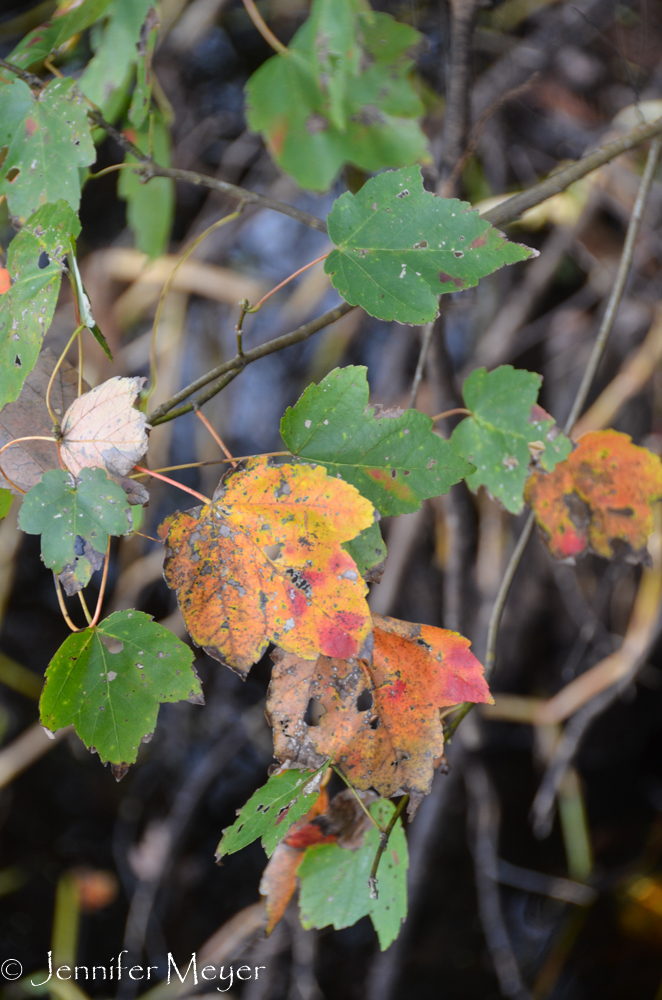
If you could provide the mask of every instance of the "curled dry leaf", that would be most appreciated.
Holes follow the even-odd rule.
[[[373,615],[373,665],[356,658],[344,659],[321,656],[316,660],[308,660],[276,649],[266,711],[274,732],[274,754],[282,762],[289,761],[299,766],[318,767],[327,758],[332,758],[357,788],[374,788],[387,798],[400,791],[410,793],[410,815],[414,813],[422,797],[429,792],[435,761],[443,753],[443,729],[438,709],[464,702],[491,702],[482,666],[469,649],[470,641],[455,632]],[[312,698],[319,724],[308,726],[304,720]]]
[[[589,432],[582,436],[575,451],[550,473],[535,472],[527,482],[524,495],[527,503],[532,507],[548,548],[557,559],[571,559],[589,550],[609,560],[620,549],[629,561],[647,561],[646,545],[654,526],[650,504],[662,496],[662,464],[656,455],[646,449],[633,444],[629,435],[612,430]]]
[[[329,477],[322,466],[271,466],[259,460],[223,479],[210,504],[171,516],[158,529],[166,545],[165,580],[175,591],[189,634],[204,650],[244,675],[259,660],[271,640],[299,656],[315,657],[319,650],[337,656],[369,655],[371,620],[365,597],[367,589],[354,562],[341,545],[374,522],[373,506],[349,483]]]
[[[4,406],[0,414],[0,447],[17,438],[31,436],[48,436],[53,434],[52,421],[46,405],[46,395],[49,381],[58,357],[48,348],[41,352],[33,369],[27,377],[16,400]],[[34,440],[21,442],[3,452],[0,461],[2,468],[16,485],[26,492],[40,482],[43,473],[49,470],[60,468],[55,442]],[[63,361],[53,382],[50,394],[50,404],[56,416],[61,418],[77,397],[78,374],[75,368]],[[16,492],[12,484],[0,476],[0,484]],[[86,392],[90,387],[83,382]]]
[[[135,408],[133,404],[145,381],[143,377],[124,378],[115,376],[74,400],[65,414],[61,427],[60,449],[63,462],[74,475],[78,475],[82,468],[104,468],[115,476],[126,476],[146,452],[148,445],[147,432],[151,429],[144,414]]]

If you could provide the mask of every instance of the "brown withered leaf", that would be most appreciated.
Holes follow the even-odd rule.
[[[491,702],[482,666],[469,649],[470,641],[455,632],[373,615],[373,665],[357,658],[341,659],[322,656],[310,661],[277,649],[273,655],[274,665],[267,703],[267,714],[274,731],[274,753],[278,760],[316,769],[330,757],[357,788],[374,788],[386,798],[403,791],[410,794],[409,813],[413,815],[422,797],[429,792],[435,764],[443,753],[443,731],[439,709],[464,702]],[[316,724],[306,725],[306,713]]]
[[[53,424],[46,405],[46,394],[49,381],[58,357],[49,349],[44,349],[40,354],[34,368],[27,377],[16,400],[6,405],[0,412],[0,447],[20,436],[53,436]],[[55,443],[35,440],[22,442],[3,452],[0,461],[2,468],[21,490],[28,491],[40,481],[43,472],[60,467]],[[60,419],[77,397],[78,375],[76,369],[64,361],[60,367],[51,389],[50,402],[55,415]],[[14,493],[19,492],[0,473],[0,486],[9,489]],[[85,392],[90,388],[84,383]]]
[[[167,584],[175,591],[190,637],[210,654],[244,675],[259,660],[270,640],[299,655],[314,656],[320,650],[331,655],[355,655],[370,648],[371,618],[365,598],[367,588],[343,544],[374,522],[374,508],[353,486],[329,475],[322,466],[299,465],[270,466],[262,460],[254,460],[243,470],[224,477],[210,504],[170,516],[158,530],[166,545],[164,573]]]

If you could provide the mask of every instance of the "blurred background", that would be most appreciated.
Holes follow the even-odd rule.
[[[447,999],[661,1000],[662,994],[662,664],[655,602],[630,684],[583,707],[565,727],[563,779],[547,804],[531,804],[560,739],[559,723],[531,726],[531,707],[620,648],[642,585],[660,580],[660,558],[648,569],[589,556],[574,567],[554,563],[536,536],[528,548],[506,607],[493,683],[497,705],[465,720],[449,751],[450,775],[439,774],[408,833],[411,854],[409,916],[398,941],[381,955],[368,917],[347,930],[302,931],[294,904],[269,941],[263,940],[258,885],[266,857],[258,843],[216,865],[213,855],[222,830],[265,777],[273,756],[264,707],[271,662],[265,656],[244,682],[197,650],[207,705],[162,705],[156,734],[119,785],[72,733],[50,744],[35,724],[44,669],[67,633],[36,538],[17,531],[15,511],[0,526],[0,942],[30,972],[43,969],[51,942],[81,965],[107,965],[122,947],[165,974],[167,952],[186,965],[194,949],[214,963],[265,965],[259,981],[233,984],[227,995],[254,1000]],[[478,9],[471,47],[472,123],[492,107],[456,191],[473,204],[535,184],[552,169],[662,111],[662,7],[658,0],[485,0]],[[508,227],[508,235],[540,250],[537,260],[500,270],[469,291],[447,297],[433,334],[416,405],[431,415],[460,404],[461,382],[474,367],[509,363],[544,375],[541,403],[562,425],[570,409],[616,270],[646,154],[642,147],[617,159]],[[361,182],[350,169],[323,197],[303,192],[276,168],[260,138],[246,129],[243,88],[249,76],[271,53],[238,0],[163,0],[155,68],[161,109],[170,109],[173,164],[267,193],[323,218],[340,192]],[[462,483],[415,514],[382,523],[390,557],[381,584],[372,584],[371,605],[379,613],[462,631],[482,659],[491,604],[523,520],[507,514],[483,492],[472,496]],[[208,236],[177,275],[159,325],[157,403],[234,354],[239,299],[252,300],[330,247],[326,237],[276,213],[248,207],[239,220]],[[89,348],[84,375],[92,385],[115,374],[148,374],[151,321],[173,257],[236,203],[193,185],[178,185],[170,253],[151,263],[135,247],[113,172],[84,186],[79,247],[83,280],[117,364]],[[309,384],[339,365],[367,365],[373,402],[407,407],[421,347],[420,329],[380,322],[356,310],[305,342],[253,364],[205,407],[205,414],[237,456],[280,448],[279,418]],[[662,452],[662,323],[654,314],[662,293],[662,179],[658,173],[648,200],[627,289],[589,402],[600,406],[597,419],[658,453]],[[176,490],[153,480],[139,536],[116,540],[104,612],[137,607],[185,638],[183,623],[162,577],[162,546],[151,539],[164,516],[187,505]],[[438,183],[449,69],[449,6],[444,0],[375,3],[422,33],[415,69],[434,163],[423,171],[430,190]],[[244,323],[244,344],[251,347],[293,329],[340,302],[318,264]],[[151,467],[218,460],[218,447],[190,413],[153,430],[149,454]],[[56,4],[6,1],[0,7],[0,56],[51,14]],[[303,0],[264,0],[257,6],[275,34],[286,44],[308,15]],[[65,286],[46,345],[60,352],[75,325],[72,300]],[[176,474],[182,483],[209,494],[221,474],[214,464]],[[88,32],[69,51],[61,71],[77,76],[90,58]],[[121,161],[123,153],[109,138],[100,147],[96,170]],[[13,231],[1,205],[0,241],[5,249]],[[110,983],[87,983],[92,996],[111,997]],[[123,980],[118,997],[132,1000],[132,983]],[[25,996],[17,985],[5,984],[7,997]],[[447,437],[457,417],[437,425]],[[615,392],[600,394],[621,373]]]

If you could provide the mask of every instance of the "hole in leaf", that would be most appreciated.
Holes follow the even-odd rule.
[[[304,717],[304,723],[310,727],[315,727],[320,725],[321,718],[326,714],[326,710],[318,700],[314,698],[310,698]]]
[[[19,355],[17,354],[15,357],[14,363],[15,367],[19,367],[18,368],[22,367],[22,363]]]
[[[46,251],[42,251],[39,256],[38,261],[38,265],[39,269],[43,269],[47,268],[50,264],[50,257]]]
[[[463,251],[457,250],[456,250],[452,253],[454,253],[454,257],[458,258],[462,258],[464,255]]]
[[[397,473],[396,469],[391,469],[391,478],[394,479],[396,478],[397,474]]]
[[[282,545],[278,544],[267,546],[262,550],[267,558],[272,561],[279,559],[282,553]]]
[[[20,168],[13,167],[6,173],[6,178],[10,183],[14,181],[20,172]]]
[[[381,721],[379,717],[375,716],[369,723],[371,729],[376,730],[380,727]]]
[[[359,695],[357,699],[356,705],[358,712],[364,712],[372,708],[373,702],[373,697],[370,691],[366,687]]]
[[[110,636],[104,635],[103,633],[99,633],[100,640],[109,653],[114,654],[122,652],[124,645],[122,641]]]

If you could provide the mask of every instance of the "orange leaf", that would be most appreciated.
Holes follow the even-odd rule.
[[[65,413],[61,426],[62,436],[60,447],[62,462],[76,477],[82,468],[104,468],[113,475],[125,476],[146,452],[148,444],[146,416],[132,405],[146,379],[138,377],[132,378],[113,377],[76,399]]]
[[[534,473],[526,484],[524,498],[533,509],[549,550],[557,558],[572,558],[588,550],[608,559],[614,556],[616,547],[627,552],[630,561],[645,561],[647,540],[653,529],[653,517],[650,504],[662,496],[662,464],[657,456],[646,449],[632,444],[630,436],[613,430],[588,432],[581,437],[575,450],[549,474],[539,471]]]
[[[4,294],[9,291],[12,284],[10,274],[6,268],[0,268],[0,295]]]
[[[438,709],[464,702],[491,702],[481,665],[469,649],[469,641],[456,633],[430,626],[412,624],[373,615],[373,666],[357,658],[343,659],[321,656],[316,660],[306,660],[277,649],[266,711],[274,731],[274,753],[280,761],[288,760],[300,766],[320,766],[328,756],[334,760],[357,788],[374,788],[387,798],[402,790],[411,794],[410,813],[414,813],[421,799],[429,791],[435,762],[443,752],[443,729]],[[315,699],[322,713],[318,725],[305,725],[304,718],[311,698]]]
[[[175,591],[189,634],[207,652],[244,675],[261,656],[271,640],[298,656],[315,657],[320,650],[329,655],[345,656],[368,655],[371,623],[365,596],[367,588],[342,545],[374,522],[374,508],[354,487],[337,478],[330,478],[322,466],[271,466],[257,459],[244,470],[224,477],[210,504],[168,517],[159,530],[166,543],[165,580]]]

